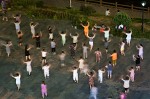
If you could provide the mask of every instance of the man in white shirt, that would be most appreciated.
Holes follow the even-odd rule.
[[[77,32],[76,35],[73,35],[70,33],[71,38],[73,39],[73,43],[76,44],[78,41],[79,34]]]

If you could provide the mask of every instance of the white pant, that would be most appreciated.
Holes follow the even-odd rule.
[[[84,59],[87,58],[87,52],[83,52],[83,57]]]
[[[98,75],[98,80],[101,84],[103,81],[103,76],[102,75]]]
[[[49,72],[47,71],[48,72],[44,72],[44,77],[46,77],[44,78],[49,77]]]
[[[73,79],[74,81],[78,81],[78,74],[73,74]]]
[[[130,44],[131,40],[132,39],[126,39],[127,44]]]

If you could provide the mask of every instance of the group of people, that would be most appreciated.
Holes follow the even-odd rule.
[[[90,97],[92,97],[95,99],[97,99],[96,95],[98,94],[97,89],[94,82],[95,82],[96,74],[98,75],[98,81],[99,83],[103,83],[103,73],[107,72],[108,79],[112,79],[112,72],[114,68],[115,68],[117,64],[118,54],[119,54],[116,50],[118,49],[113,49],[113,53],[109,54],[111,52],[108,52],[109,44],[111,42],[110,35],[110,27],[104,25],[100,26],[95,25],[92,30],[93,30],[93,34],[89,33],[89,28],[90,24],[87,20],[87,24],[83,25],[81,22],[81,26],[85,29],[83,30],[85,36],[89,41],[89,46],[84,43],[82,43],[83,56],[80,56],[80,59],[76,59],[76,56],[75,56],[78,43],[78,37],[81,36],[80,33],[70,34],[69,36],[73,39],[71,44],[69,46],[70,53],[70,57],[78,62],[79,63],[78,67],[77,65],[73,66],[71,70],[69,70],[73,72],[73,81],[77,83],[79,83],[79,73],[77,72],[83,73],[89,77],[89,86],[91,91]],[[89,66],[86,60],[88,57],[88,49],[92,52],[94,44],[94,38],[95,38],[97,34],[95,33],[103,32],[104,34],[104,38],[103,42],[104,42],[105,51],[108,57],[111,57],[112,61],[106,61],[109,63],[105,66],[99,68],[98,71],[94,70],[90,70]],[[15,24],[16,33],[18,38],[18,46],[25,46],[25,61],[22,62],[26,64],[26,69],[29,75],[31,75],[32,69],[32,68],[31,64],[33,59],[31,58],[30,51],[32,47],[28,44],[23,45],[23,40],[22,40],[24,33],[23,34],[20,27],[21,21],[21,15],[18,14],[12,17],[15,19],[14,25]],[[125,80],[122,76],[121,80],[124,82],[123,88],[124,86],[124,91],[120,94],[120,99],[126,99],[125,97],[129,90],[129,83],[130,81],[134,82],[135,69],[133,66],[128,70],[130,74],[130,75],[125,77]],[[42,65],[41,63],[43,72],[44,70],[44,75],[45,79],[49,78],[49,70],[51,66],[52,65],[48,63],[46,56],[47,58],[48,51],[47,51],[43,48],[41,51]],[[36,48],[39,49],[41,48],[41,42],[40,38],[43,36],[43,32],[37,33],[34,28],[40,24],[38,23],[31,22],[30,24],[31,34],[31,38],[36,40]],[[124,40],[121,42],[120,47],[120,53],[124,58],[125,56],[125,46],[126,46],[130,47],[131,43],[132,33],[132,32],[131,28],[128,32],[126,31],[121,32],[126,35],[126,41]],[[54,35],[55,26],[48,26],[48,37],[50,41],[51,52],[55,55],[56,55],[56,43]],[[140,61],[143,60],[143,46],[144,45],[140,44],[136,46],[136,47],[139,52],[137,55],[133,55],[133,61],[135,61],[136,65],[136,70],[140,71],[141,63]],[[16,74],[10,74],[10,76],[16,79],[16,83],[18,90],[20,89],[21,81],[21,73],[19,72],[14,73]],[[103,54],[100,50],[100,48],[96,48],[98,49],[92,54],[95,54],[95,60],[96,64],[101,62],[102,54]],[[66,37],[68,33],[67,29],[66,31],[59,31],[58,34],[60,35],[62,43],[62,47],[66,45]],[[65,62],[66,53],[63,49],[62,51],[59,55],[60,62],[62,67],[67,65]],[[42,81],[41,88],[42,97],[44,98],[47,94],[47,86],[44,81]],[[2,44],[6,47],[6,51],[8,56],[9,57],[11,53],[10,47],[14,44],[10,41],[8,41],[4,44]]]

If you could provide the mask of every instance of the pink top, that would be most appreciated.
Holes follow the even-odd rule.
[[[134,76],[135,72],[134,74],[134,69],[131,69],[130,72],[130,76]]]
[[[47,90],[47,88],[46,84],[41,84],[41,90],[42,92],[46,92]]]
[[[126,99],[126,95],[123,93],[120,94],[120,99]]]

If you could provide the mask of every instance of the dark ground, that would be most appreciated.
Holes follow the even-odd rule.
[[[32,20],[35,22],[39,22],[39,26],[37,26],[36,30],[38,33],[41,29],[43,33],[42,42],[42,49],[44,46],[49,53],[47,57],[48,61],[52,66],[50,70],[50,78],[45,80],[48,87],[48,97],[45,99],[88,99],[89,94],[88,77],[83,74],[79,75],[79,83],[77,84],[72,82],[72,73],[67,71],[74,65],[78,65],[78,63],[69,57],[69,51],[68,47],[72,40],[69,36],[69,32],[74,33],[77,31],[80,35],[77,51],[76,58],[78,59],[82,54],[81,42],[88,44],[88,39],[85,38],[81,30],[76,30],[72,27],[70,22],[62,20],[63,21],[57,20],[52,20],[46,19],[44,20]],[[12,52],[10,58],[6,57],[5,48],[1,46],[0,49],[1,53],[0,60],[0,99],[41,99],[40,86],[42,80],[44,80],[43,72],[41,69],[41,62],[40,64],[41,55],[40,50],[35,49],[35,40],[31,39],[31,35],[30,30],[29,23],[31,20],[25,16],[22,16],[21,30],[22,30],[24,34],[23,39],[24,44],[27,43],[32,45],[33,47],[30,52],[33,59],[32,65],[33,69],[32,75],[30,76],[27,75],[25,63],[24,65],[21,60],[24,60],[24,47],[17,47],[17,37],[15,32],[15,28],[12,20],[8,21],[9,22],[4,22],[0,20],[0,40],[3,41],[10,40],[14,43],[11,49]],[[114,69],[113,74],[113,78],[109,81],[104,74],[104,84],[99,84],[96,77],[96,84],[99,90],[98,99],[106,99],[107,96],[112,95],[113,99],[117,99],[118,91],[122,89],[122,83],[119,78],[123,75],[128,74],[127,70],[130,66],[134,66],[134,62],[132,60],[132,54],[137,54],[137,51],[135,45],[141,42],[144,46],[144,60],[142,63],[142,72],[136,72],[135,79],[135,83],[131,83],[131,87],[130,92],[127,99],[150,99],[150,79],[149,75],[150,75],[149,69],[150,71],[149,58],[150,58],[149,51],[149,45],[150,41],[145,39],[133,39],[130,47],[126,47],[126,57],[119,55],[118,64]],[[109,59],[107,59],[105,54],[102,40],[103,34],[97,33],[96,37],[94,40],[94,47],[92,52],[89,52],[88,57],[86,61],[91,69],[97,70],[99,66],[105,66]],[[55,25],[56,29],[54,32],[54,37],[57,44],[57,55],[52,55],[50,52],[50,47],[48,38],[47,25]],[[16,71],[20,71],[22,75],[21,91],[17,91],[14,79],[10,77],[10,73],[14,72]],[[65,30],[68,29],[67,44],[63,47],[60,41],[61,39],[59,35],[58,36],[58,31]],[[119,46],[120,38],[115,37],[111,37],[112,40],[109,51],[112,52],[115,48],[119,54]],[[58,55],[64,49],[67,53],[66,63],[66,67],[60,67]],[[95,57],[94,52],[97,48],[98,46],[102,52],[103,56],[102,60],[100,64],[95,64]]]

